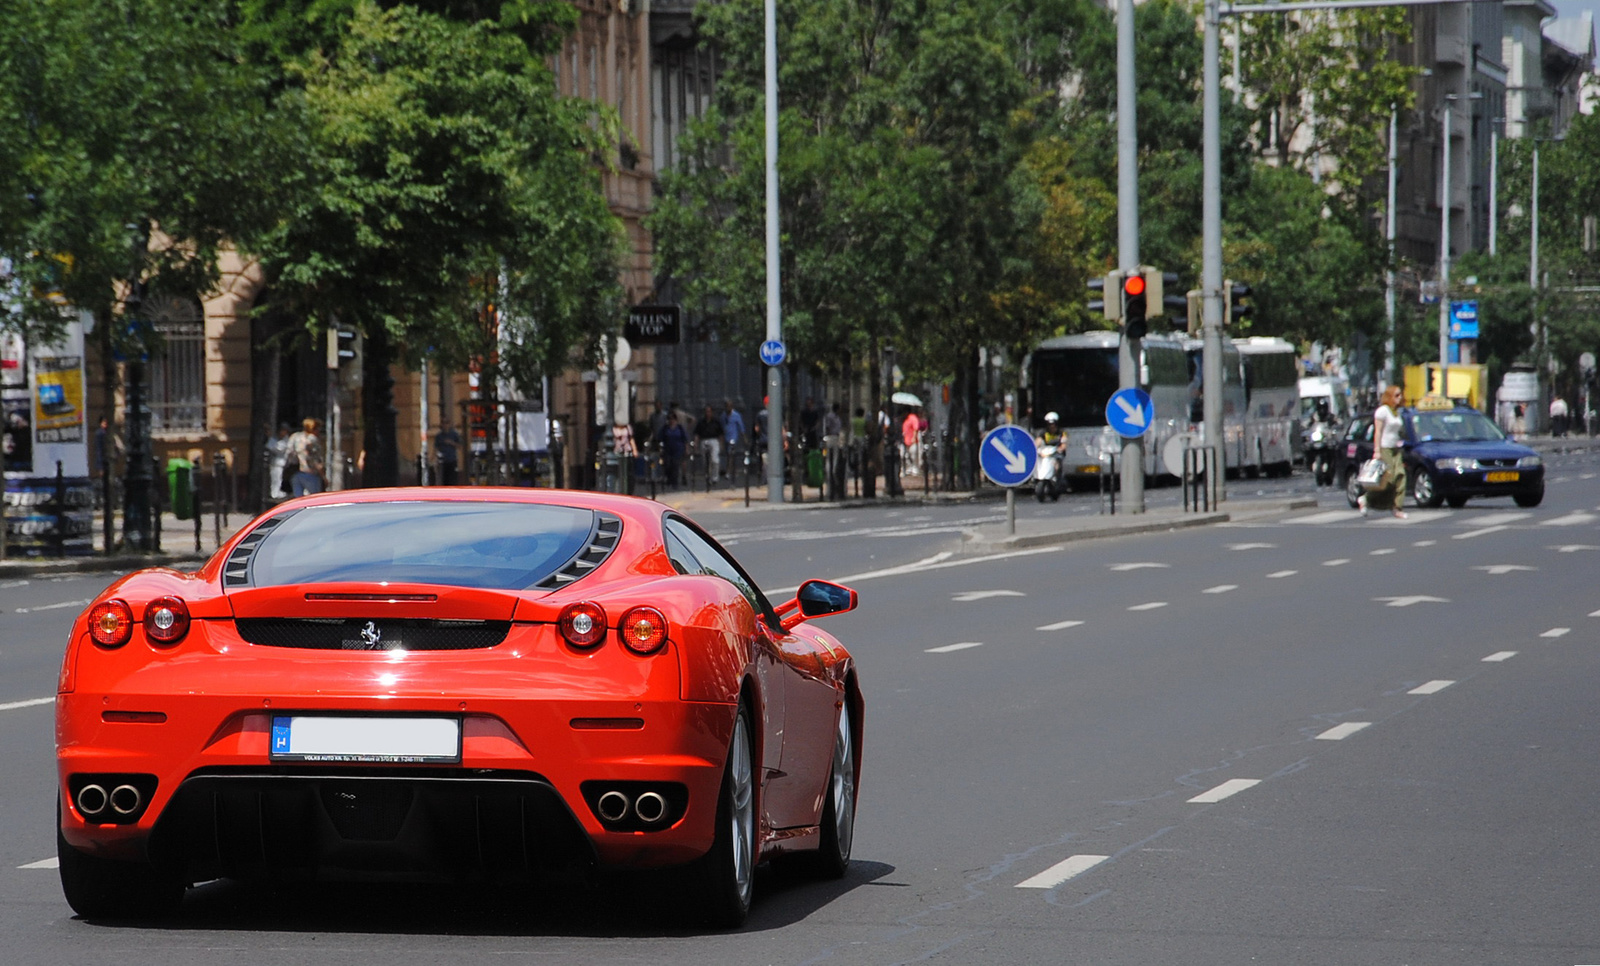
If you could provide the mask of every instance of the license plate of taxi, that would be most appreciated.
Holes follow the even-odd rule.
[[[396,763],[455,763],[461,760],[461,722],[460,718],[434,717],[304,715],[275,715],[272,720],[269,758],[277,761],[365,762]]]
[[[1517,482],[1520,474],[1516,471],[1498,471],[1486,473],[1485,481],[1489,483],[1502,483]]]

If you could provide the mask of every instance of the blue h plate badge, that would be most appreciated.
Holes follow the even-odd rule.
[[[291,726],[289,718],[281,717],[274,717],[272,731],[272,750],[274,754],[287,754],[290,749]]]

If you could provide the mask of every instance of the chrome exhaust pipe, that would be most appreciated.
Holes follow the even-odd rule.
[[[599,797],[596,808],[601,818],[610,822],[619,822],[626,818],[629,808],[629,801],[626,795],[616,790],[606,792]]]
[[[667,804],[662,795],[653,791],[648,791],[639,795],[634,803],[635,813],[640,820],[648,824],[653,824],[659,822],[665,817],[667,810]]]
[[[127,816],[132,814],[138,810],[142,802],[142,795],[136,787],[130,784],[125,784],[116,787],[110,794],[109,801],[111,808],[120,815]]]
[[[76,800],[76,805],[80,813],[87,817],[98,815],[108,806],[108,796],[106,790],[98,784],[89,784],[79,790]]]

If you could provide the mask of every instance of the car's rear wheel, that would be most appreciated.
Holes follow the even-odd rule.
[[[1514,494],[1513,498],[1515,502],[1519,507],[1530,508],[1539,506],[1543,499],[1544,495],[1544,487],[1541,485],[1537,490],[1519,493]]]
[[[841,878],[847,872],[851,854],[856,801],[855,746],[848,708],[840,710],[831,770],[826,789],[820,832],[821,842],[818,852],[806,856],[813,871],[820,877]]]
[[[78,915],[91,919],[133,919],[161,917],[173,913],[181,902],[186,885],[173,878],[162,876],[146,864],[105,859],[80,852],[68,843],[60,831],[58,802],[57,844],[60,880],[65,898]]]
[[[1359,505],[1359,499],[1363,492],[1363,488],[1357,481],[1357,473],[1352,469],[1346,471],[1344,485],[1346,497],[1350,507],[1356,509]]]
[[[694,907],[706,924],[731,929],[743,924],[750,910],[757,856],[755,807],[756,791],[748,709],[741,705],[737,715],[719,797],[714,845],[691,869],[692,890],[699,900]]]

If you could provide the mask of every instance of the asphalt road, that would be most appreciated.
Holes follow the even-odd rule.
[[[830,622],[858,656],[869,710],[855,864],[844,882],[816,883],[766,870],[748,927],[730,935],[688,930],[665,916],[657,882],[555,894],[339,887],[286,891],[215,882],[192,891],[174,923],[95,925],[71,916],[47,860],[53,855],[51,707],[19,703],[51,695],[64,630],[76,608],[108,581],[100,576],[0,587],[0,735],[9,768],[0,796],[0,964],[74,964],[539,962],[758,963],[1600,963],[1600,834],[1596,696],[1600,660],[1600,458],[1553,456],[1546,504],[1524,511],[1505,500],[1365,521],[1328,490],[1320,507],[1253,522],[986,556],[959,553],[962,521],[994,519],[996,506],[703,515],[767,587],[791,586],[808,576],[852,577],[863,606]],[[1078,512],[1069,501],[1024,512]]]

